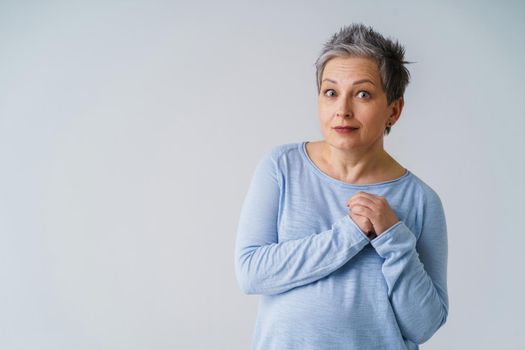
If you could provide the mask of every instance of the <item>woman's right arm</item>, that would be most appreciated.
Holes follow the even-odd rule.
[[[332,224],[331,229],[321,232],[313,232],[303,238],[279,242],[277,225],[280,199],[280,183],[277,170],[275,152],[268,152],[259,163],[256,169],[243,204],[240,216],[235,247],[235,266],[238,283],[243,292],[247,294],[275,294],[282,293],[294,288],[314,282],[328,275],[346,263],[371,241],[347,214]]]

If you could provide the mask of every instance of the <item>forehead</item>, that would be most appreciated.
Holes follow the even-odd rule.
[[[375,61],[369,58],[355,57],[336,57],[331,59],[327,62],[323,71],[322,79],[329,78],[343,84],[346,83],[351,83],[354,81],[364,79],[369,79],[378,84],[380,83],[380,77],[378,65]]]

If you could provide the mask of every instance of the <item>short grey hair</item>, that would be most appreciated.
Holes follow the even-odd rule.
[[[327,62],[333,58],[338,57],[363,57],[373,59],[378,65],[382,86],[387,98],[389,104],[403,96],[410,79],[410,73],[404,64],[411,63],[404,60],[405,48],[401,46],[397,40],[386,38],[371,28],[361,24],[352,24],[341,28],[339,32],[335,33],[324,45],[321,53],[315,63],[318,95],[320,92],[322,75]],[[390,127],[386,127],[385,134],[390,133]]]

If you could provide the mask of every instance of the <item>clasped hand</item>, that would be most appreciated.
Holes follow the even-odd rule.
[[[360,228],[364,232],[368,235],[375,234],[378,236],[399,221],[396,215],[384,197],[360,191],[353,195],[347,202],[347,206],[349,209],[349,214],[352,219]]]

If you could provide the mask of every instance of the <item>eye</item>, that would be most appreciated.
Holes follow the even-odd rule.
[[[365,98],[365,99],[370,97],[370,95],[367,91],[363,91],[363,90],[358,92],[357,97],[361,98]]]
[[[335,95],[335,91],[332,89],[327,89],[326,91],[325,89],[324,95],[328,97],[334,97]]]

